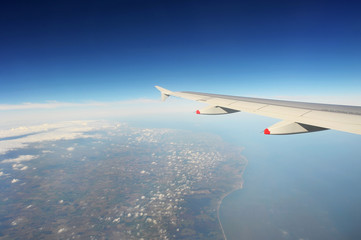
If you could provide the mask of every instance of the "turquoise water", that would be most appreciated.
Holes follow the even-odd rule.
[[[299,189],[295,189],[290,186],[272,186],[266,183],[246,184],[243,190],[235,192],[224,199],[220,209],[221,220],[228,240],[235,239],[341,239],[342,234],[340,233],[329,215],[328,209],[324,207],[308,193]]]
[[[245,143],[246,147],[244,154],[249,161],[244,177],[245,181],[244,188],[231,194],[224,199],[220,209],[220,217],[228,240],[237,239],[361,239],[361,168],[361,153],[360,149],[361,137],[353,135],[334,132],[326,132],[312,135],[276,136],[270,141],[260,137],[258,141]]]

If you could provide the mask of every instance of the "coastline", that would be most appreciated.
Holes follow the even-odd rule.
[[[227,240],[227,237],[224,231],[224,229],[220,219],[220,215],[219,213],[221,204],[222,204],[224,198],[236,191],[242,189],[243,187],[244,180],[243,177],[244,172],[248,164],[248,160],[244,157],[242,157],[245,161],[246,163],[242,170],[241,174],[242,178],[240,185],[234,189],[228,192],[223,195],[222,196],[218,202],[217,210],[217,214],[218,222],[220,226],[224,239],[225,240]]]

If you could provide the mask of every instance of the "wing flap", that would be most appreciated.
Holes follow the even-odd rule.
[[[267,106],[266,104],[257,103],[241,101],[233,101],[233,103],[229,105],[229,107],[242,111],[249,112],[253,112],[257,111],[257,110]]]
[[[214,106],[221,105],[225,107],[229,106],[236,101],[228,99],[216,98],[210,98],[205,101],[205,102],[210,104],[211,105],[216,105]]]
[[[293,117],[298,117],[310,112],[310,110],[304,109],[295,108],[279,106],[271,105],[269,105],[262,108],[258,111],[263,112],[268,112],[271,114],[288,116]]]
[[[354,115],[337,113],[329,112],[315,111],[311,111],[306,114],[296,119],[296,121],[303,123],[327,128],[342,131],[358,134],[361,134],[361,115]]]

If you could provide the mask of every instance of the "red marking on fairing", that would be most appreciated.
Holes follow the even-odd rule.
[[[197,109],[196,114],[200,114],[200,111],[198,110]]]
[[[268,128],[264,130],[264,134],[269,135],[270,133],[269,129]]]

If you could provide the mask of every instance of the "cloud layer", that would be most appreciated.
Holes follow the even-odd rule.
[[[53,123],[63,121],[113,119],[121,120],[125,118],[133,117],[144,118],[151,116],[169,115],[191,113],[197,109],[197,106],[202,106],[204,105],[196,102],[185,101],[181,99],[173,98],[166,102],[161,102],[160,100],[146,99],[140,99],[117,102],[77,103],[64,103],[52,102],[39,104],[37,103],[30,103],[15,105],[0,105],[0,112],[1,116],[0,121],[0,129],[14,128],[18,126],[39,125],[43,123]]]
[[[0,141],[0,154],[4,154],[12,150],[29,147],[29,144],[45,141],[67,140],[94,137],[98,136],[94,133],[91,134],[87,132],[111,127],[110,124],[104,121],[68,121],[66,122],[62,122],[50,124],[44,124],[32,126],[23,126],[0,131],[0,138],[5,139]],[[18,164],[22,162],[29,161],[37,158],[37,156],[27,155],[22,155],[15,158],[2,160],[2,163],[14,163]]]

